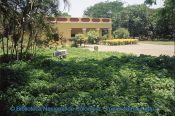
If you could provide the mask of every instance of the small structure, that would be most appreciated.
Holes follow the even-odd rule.
[[[98,51],[98,46],[94,46],[94,51]]]
[[[55,56],[61,58],[66,58],[67,54],[68,54],[67,51],[68,50],[57,50],[59,51],[54,51],[53,56]]]

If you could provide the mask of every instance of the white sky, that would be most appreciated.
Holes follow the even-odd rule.
[[[85,11],[87,7],[92,6],[97,3],[107,1],[105,0],[69,0],[70,4],[69,12],[66,8],[66,10],[64,10],[64,6],[63,3],[60,3],[60,10],[63,11],[68,12],[68,14],[69,14],[73,17],[82,17],[83,15],[84,9]],[[136,4],[140,4],[144,3],[144,0],[120,0],[124,2],[122,3],[126,3],[125,4],[124,6]],[[154,5],[150,8],[155,8],[162,7],[163,5],[163,0],[157,0],[157,5]],[[111,1],[116,1],[114,0],[108,0]]]

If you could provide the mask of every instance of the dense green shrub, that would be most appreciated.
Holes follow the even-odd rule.
[[[120,115],[126,116],[131,115],[141,116],[144,115],[173,115],[175,107],[174,106],[175,101],[174,92],[175,85],[174,78],[174,63],[175,57],[171,57],[165,56],[155,57],[143,55],[139,56],[140,57],[126,55],[119,53],[107,52],[109,53],[99,52],[91,52],[87,50],[78,48],[68,49],[69,56],[65,59],[58,59],[52,56],[53,49],[45,49],[38,51],[38,57],[27,62],[25,61],[17,61],[9,63],[2,63],[0,69],[3,76],[0,77],[0,82],[3,82],[7,83],[3,88],[1,83],[0,96],[0,103],[2,115],[69,115]],[[8,109],[12,106],[23,106],[54,106],[59,107],[64,106],[71,107],[84,106],[86,107],[91,106],[103,108],[101,111],[87,112],[82,111],[64,112],[13,112]],[[128,107],[156,107],[158,110],[152,112],[144,111],[134,111],[132,112],[123,110],[119,111],[109,111],[104,108],[109,106]]]
[[[72,38],[73,42],[74,42],[73,45],[74,47],[78,47],[78,45],[79,43],[81,47],[82,44],[84,44],[84,46],[87,41],[87,36],[86,36],[83,34],[76,34],[75,37]]]
[[[129,37],[129,33],[128,29],[123,28],[119,28],[113,32],[113,37],[116,38],[121,38],[119,39],[124,38],[128,38]]]
[[[93,44],[97,43],[98,41],[98,36],[99,38],[98,32],[94,30],[91,30],[87,32],[88,42],[88,43]]]

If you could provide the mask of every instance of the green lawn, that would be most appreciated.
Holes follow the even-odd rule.
[[[139,43],[151,44],[164,45],[175,45],[174,41],[139,41]]]
[[[36,58],[30,61],[17,61],[9,63],[1,63],[0,66],[1,75],[0,86],[0,103],[1,111],[9,115],[70,115],[74,116],[81,115],[109,115],[126,116],[131,115],[142,116],[147,115],[151,116],[158,115],[173,115],[175,107],[174,84],[175,86],[173,67],[175,58],[166,56],[155,57],[143,55],[139,57],[135,56],[127,55],[115,52],[91,52],[85,49],[77,48],[67,48],[69,53],[67,59],[58,59],[52,56],[54,49],[40,49]],[[41,106],[72,107],[73,111],[53,112],[11,112],[8,108],[12,106]],[[126,107],[139,108],[140,106],[140,110],[133,109],[132,111],[127,109]],[[152,111],[148,109],[149,107],[158,109]],[[76,107],[83,107],[87,110],[80,109]],[[89,107],[93,108],[89,112]],[[116,107],[123,108],[117,110]],[[98,107],[98,111],[94,109]]]

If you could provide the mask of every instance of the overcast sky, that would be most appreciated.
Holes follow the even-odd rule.
[[[68,10],[64,10],[64,11],[69,13],[72,17],[82,17],[83,15],[84,10],[88,7],[91,6],[92,6],[97,3],[107,1],[105,0],[69,0],[70,4],[69,12]],[[144,0],[120,0],[124,2],[122,3],[125,3],[125,6],[130,5],[136,4],[140,4],[144,3]],[[151,6],[154,8],[162,7],[163,5],[163,0],[157,0],[157,5]],[[63,9],[63,3],[59,3],[61,4],[60,10],[63,11],[64,7]],[[111,1],[116,1],[114,0],[108,0]]]

